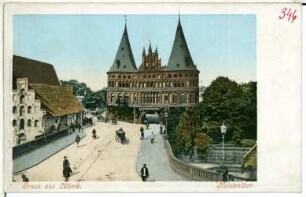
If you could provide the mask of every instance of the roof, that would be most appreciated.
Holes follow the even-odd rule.
[[[43,62],[30,59],[19,56],[14,55],[13,58],[13,88],[16,89],[16,79],[19,78],[28,78],[30,84],[31,83],[36,83],[52,85],[61,85],[53,65]]]
[[[108,72],[137,72],[137,68],[135,62],[130,44],[128,34],[126,24],[124,30],[124,31],[118,48],[116,56],[114,60],[113,64]]]
[[[183,31],[181,24],[179,19],[174,42],[171,53],[166,69],[169,70],[197,70],[196,65],[194,64],[190,53],[188,47]]]
[[[55,86],[43,84],[35,84],[31,83],[29,84],[30,88],[34,89],[38,98],[40,99],[42,104],[48,113],[55,117],[66,115],[79,113],[83,111],[83,109],[80,103],[77,99],[72,93],[70,87],[62,86]]]

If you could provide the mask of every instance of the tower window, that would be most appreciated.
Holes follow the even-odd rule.
[[[122,47],[121,50],[124,50],[124,47]]]
[[[116,61],[117,67],[118,69],[120,66],[120,60],[118,60]]]
[[[177,64],[177,67],[181,66],[179,65],[181,64]]]
[[[126,65],[122,66],[125,68],[126,68]]]

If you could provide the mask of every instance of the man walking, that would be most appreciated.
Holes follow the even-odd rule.
[[[69,162],[66,156],[64,156],[63,167],[63,175],[65,178],[65,182],[69,181],[69,177],[71,176],[72,172],[72,170],[71,170]]]
[[[96,137],[96,132],[95,127],[92,132],[92,135],[93,139],[96,139],[97,135]]]
[[[77,133],[75,140],[77,144],[77,148],[78,146],[78,145],[81,139],[79,135]]]
[[[152,131],[151,138],[151,144],[155,143],[154,142],[154,133]]]
[[[160,134],[164,133],[163,132],[163,125],[161,123],[160,128]]]
[[[140,129],[141,136],[140,140],[143,140],[144,138],[144,128],[142,126]]]
[[[146,164],[143,164],[143,167],[141,169],[141,173],[142,181],[145,181],[143,182],[147,181],[147,179],[149,176],[149,171],[147,167],[146,168]]]

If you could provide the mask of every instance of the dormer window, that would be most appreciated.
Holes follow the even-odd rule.
[[[120,66],[120,60],[118,60],[116,61],[117,67],[118,69]]]

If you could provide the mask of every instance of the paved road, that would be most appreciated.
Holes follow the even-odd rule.
[[[24,155],[13,160],[13,173],[17,173],[21,171],[25,170],[38,164],[70,145],[74,143],[75,143],[75,141],[76,133],[72,133],[64,137],[60,138],[34,150]],[[77,132],[81,138],[84,138],[87,134],[84,132]]]
[[[151,124],[149,128],[150,129],[145,129],[144,134],[145,134],[145,138],[146,139],[142,140],[138,159],[137,164],[137,171],[139,172],[141,168],[144,163],[148,165],[147,166],[149,170],[149,181],[185,181],[187,180],[174,172],[170,166],[168,162],[167,154],[163,144],[163,140],[162,137],[159,133],[159,127],[160,125],[155,124]],[[152,132],[154,132],[155,138],[155,142],[151,145],[150,136]]]
[[[139,132],[141,125],[134,124],[118,121],[118,124],[114,125],[107,123],[98,122],[94,127],[97,132],[97,139],[93,139],[91,134],[93,127],[88,128],[84,130],[87,136],[82,139],[78,147],[74,143],[53,155],[37,165],[13,176],[15,181],[21,181],[21,173],[23,173],[32,181],[63,181],[62,168],[63,157],[67,156],[71,166],[73,173],[69,180],[72,181],[141,181],[141,180],[135,169],[138,153],[140,147]],[[127,138],[127,144],[122,144],[115,140],[115,130],[117,130],[121,127],[125,130]]]

